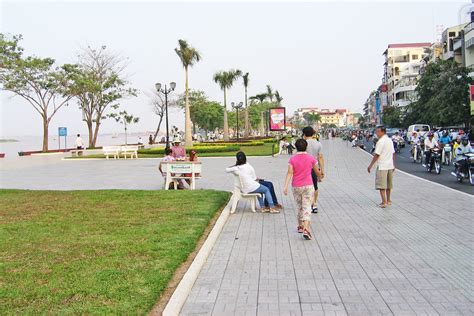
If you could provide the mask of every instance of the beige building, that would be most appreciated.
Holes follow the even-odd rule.
[[[389,44],[387,48],[384,52],[385,59],[384,68],[384,76],[383,83],[387,88],[386,100],[383,100],[383,103],[389,106],[405,106],[412,102],[415,98],[415,89],[417,84],[417,80],[422,62],[422,58],[426,52],[426,50],[430,48],[432,44],[427,42],[413,43]]]
[[[463,43],[462,39],[463,35],[463,29],[470,23],[465,23],[448,28],[443,31],[442,36],[443,54],[442,59],[447,60],[453,60],[463,65],[463,48],[462,50]]]

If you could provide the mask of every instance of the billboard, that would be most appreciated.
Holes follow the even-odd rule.
[[[275,108],[271,108],[270,111],[269,120],[270,124],[270,131],[285,131],[286,129],[286,116],[285,107],[279,107]]]

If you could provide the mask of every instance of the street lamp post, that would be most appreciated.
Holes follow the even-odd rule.
[[[157,83],[156,82],[155,87],[157,91],[163,93],[165,96],[165,100],[166,120],[166,148],[170,148],[169,143],[169,130],[168,111],[168,94],[175,90],[176,86],[176,82],[172,82],[169,84],[171,88],[167,88],[166,83],[163,90],[162,87],[161,83]]]
[[[240,103],[236,104],[233,102],[231,102],[231,106],[236,110],[236,121],[237,137],[237,141],[239,141],[239,108],[240,110],[243,106],[243,102],[238,102]]]

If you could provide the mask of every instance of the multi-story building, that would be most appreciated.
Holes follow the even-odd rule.
[[[327,108],[321,109],[318,107],[305,107],[303,108],[298,108],[295,112],[293,118],[293,122],[304,122],[305,120],[304,115],[307,113],[312,113],[319,114],[321,119],[318,123],[319,126],[326,125],[334,125],[338,127],[345,127],[350,125],[354,126],[358,122],[357,118],[361,115],[354,117],[354,113],[352,113],[346,109],[329,109]]]
[[[383,83],[379,91],[379,100],[382,104],[382,108],[385,106],[406,106],[414,100],[415,96],[415,90],[417,83],[417,78],[422,64],[421,59],[432,44],[427,42],[421,43],[389,44],[387,48],[383,53],[385,57]],[[384,94],[383,98],[380,94]]]
[[[442,58],[445,60],[453,60],[461,64],[464,64],[463,59],[463,41],[462,39],[463,35],[463,31],[465,27],[469,23],[463,23],[446,29],[443,31],[442,36],[443,54]]]

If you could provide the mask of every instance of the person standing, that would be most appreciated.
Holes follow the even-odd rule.
[[[308,143],[303,139],[298,139],[295,144],[297,151],[296,155],[292,156],[289,161],[288,169],[285,181],[284,194],[288,195],[288,187],[291,179],[293,190],[293,194],[296,204],[298,212],[298,221],[297,232],[303,234],[303,238],[307,240],[311,240],[312,236],[310,232],[311,212],[311,206],[314,195],[314,189],[311,174],[312,169],[321,179],[322,175],[318,167],[318,163],[315,158],[306,152]]]
[[[322,152],[322,144],[318,140],[313,138],[315,131],[312,127],[308,126],[302,129],[303,134],[303,138],[307,141],[308,145],[307,146],[307,150],[308,154],[314,157],[318,162],[318,167],[321,173],[322,177],[324,177],[324,160]],[[317,205],[318,193],[318,177],[313,169],[311,172],[314,189],[314,195],[311,208],[312,208],[312,213],[317,213],[318,211]]]
[[[375,149],[373,158],[367,169],[369,174],[374,164],[377,163],[377,167],[375,181],[376,190],[379,190],[382,202],[378,206],[384,208],[392,204],[391,197],[391,191],[393,188],[393,175],[395,168],[395,152],[392,140],[386,135],[386,130],[385,126],[377,126],[376,133],[378,140]]]
[[[173,145],[171,148],[173,157],[178,160],[183,160],[187,157],[186,156],[185,148],[180,146],[181,141],[178,135],[173,140]]]
[[[84,147],[83,141],[80,135],[81,134],[77,134],[77,137],[75,141],[76,149],[80,150],[85,148]]]

